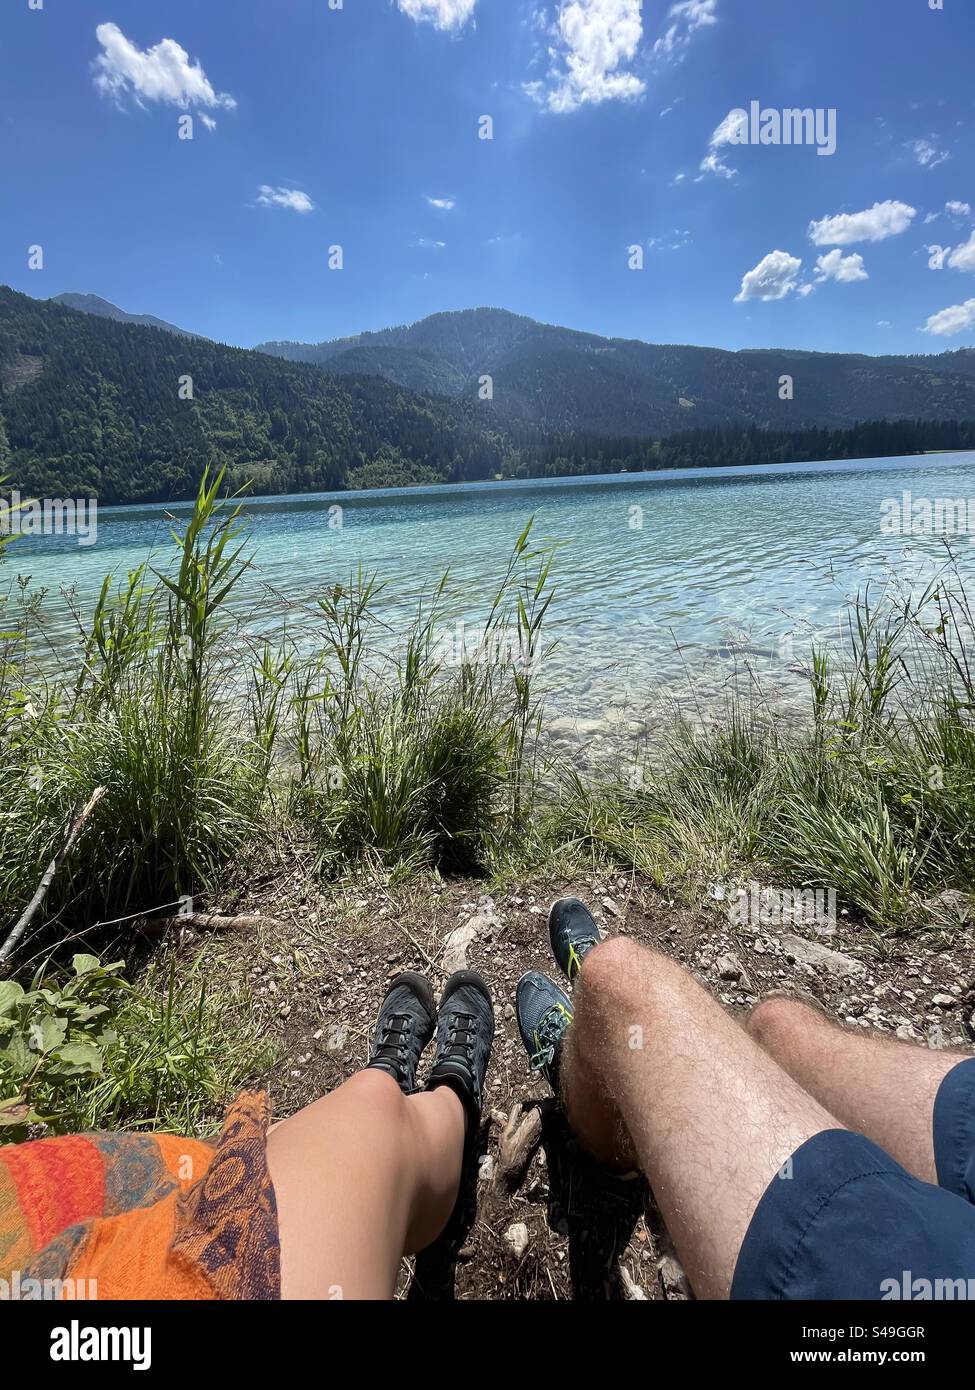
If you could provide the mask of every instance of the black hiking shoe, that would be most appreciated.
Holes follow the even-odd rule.
[[[486,983],[477,972],[462,970],[453,974],[446,983],[441,1000],[437,1023],[436,1053],[427,1086],[428,1091],[446,1083],[455,1090],[465,1107],[468,1116],[467,1143],[469,1147],[476,1141],[483,1099],[484,1082],[494,1034],[494,1013]]]
[[[556,961],[568,980],[572,982],[578,974],[586,953],[601,941],[598,927],[588,908],[577,898],[562,898],[555,901],[550,908],[548,922],[551,947]]]
[[[407,1096],[416,1090],[416,1072],[421,1054],[432,1036],[436,1022],[436,1010],[431,986],[423,976],[413,971],[399,973],[392,981],[380,1008],[377,1026],[367,1067],[385,1071],[392,1076]]]
[[[573,1017],[572,1005],[568,997],[558,985],[537,971],[528,971],[519,980],[516,991],[516,1012],[521,1037],[529,1057],[531,1071],[542,1071],[557,1097],[560,1058],[563,1036]]]

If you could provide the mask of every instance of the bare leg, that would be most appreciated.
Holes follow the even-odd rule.
[[[815,1009],[793,999],[773,998],[760,1003],[749,1016],[747,1031],[799,1084],[848,1127],[873,1140],[915,1176],[926,1182],[937,1182],[932,1133],[933,1107],[941,1081],[968,1053],[931,1050],[878,1035],[843,1029]]]
[[[268,1164],[276,1195],[281,1249],[282,1298],[298,1299],[389,1299],[393,1294],[401,1257],[429,1245],[443,1230],[452,1211],[460,1185],[466,1120],[462,1102],[448,1086],[406,1098],[390,1075],[374,1069],[361,1071],[332,1093],[275,1127],[268,1137]]]
[[[648,1179],[693,1288],[700,1298],[721,1298],[729,1294],[738,1254],[752,1215],[767,1186],[798,1147],[820,1131],[843,1127],[815,1100],[803,1091],[679,965],[624,938],[613,938],[586,955],[575,989],[575,1016],[564,1041],[560,1084],[569,1121],[584,1143],[604,1162],[638,1163]]]

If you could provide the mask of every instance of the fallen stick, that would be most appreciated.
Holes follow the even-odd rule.
[[[46,870],[32,898],[24,912],[7,937],[0,950],[0,963],[5,963],[13,953],[45,898],[58,869],[70,853],[93,811],[106,793],[105,787],[99,787],[92,794],[80,811],[76,812],[69,824],[62,846]]]
[[[197,912],[179,916],[143,919],[142,928],[163,932],[173,928],[188,926],[200,931],[214,931],[218,932],[241,931],[263,927],[283,929],[283,924],[277,920],[261,915],[225,915],[216,913]]]

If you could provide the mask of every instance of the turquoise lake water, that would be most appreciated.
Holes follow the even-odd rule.
[[[686,696],[713,710],[745,667],[758,673],[773,702],[796,706],[807,698],[801,667],[813,640],[837,641],[850,597],[867,581],[912,586],[925,582],[945,558],[937,535],[889,535],[882,528],[885,498],[975,498],[975,454],[745,470],[700,470],[594,479],[261,499],[245,506],[254,564],[236,595],[235,609],[252,633],[280,629],[287,605],[310,604],[326,586],[345,579],[359,563],[388,582],[381,610],[394,624],[447,567],[451,570],[450,617],[476,629],[517,536],[533,515],[536,540],[559,543],[552,577],[556,592],[549,635],[558,645],[540,664],[539,675],[559,726],[596,738],[614,721],[643,717],[658,702]],[[187,507],[99,508],[97,543],[84,548],[70,537],[21,538],[8,550],[4,581],[19,572],[47,590],[48,632],[56,649],[71,622],[59,589],[71,589],[83,608],[91,604],[106,571],[123,575],[150,556],[158,568],[168,564],[168,515],[180,519]],[[314,619],[291,607],[288,628],[306,647],[315,643]],[[963,568],[975,566],[975,551],[965,535],[955,545]],[[330,507],[342,506],[340,529],[329,525]]]

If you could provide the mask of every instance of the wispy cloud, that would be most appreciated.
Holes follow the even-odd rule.
[[[122,106],[127,97],[140,106],[153,102],[188,107],[233,110],[237,103],[231,95],[215,91],[199,61],[192,62],[186,50],[172,38],[166,38],[147,50],[139,50],[114,23],[103,23],[96,27],[96,37],[103,50],[92,63],[95,84],[98,90]],[[209,117],[205,123],[211,130],[215,123]]]
[[[741,283],[741,290],[735,298],[736,304],[753,300],[772,301],[781,300],[797,288],[797,281],[802,263],[801,259],[780,250],[775,250],[766,255],[755,268],[745,274]]]
[[[713,25],[717,22],[716,11],[717,0],[682,0],[672,6],[668,12],[668,26],[664,33],[654,44],[654,55],[668,59],[680,58],[698,30]]]
[[[906,231],[916,215],[916,209],[899,201],[888,200],[874,204],[870,209],[855,213],[843,213],[811,222],[808,231],[809,237],[815,244],[841,246],[863,241],[879,241]]]
[[[947,151],[939,150],[932,140],[924,139],[917,139],[907,143],[914,154],[918,164],[925,168],[934,169],[951,157]]]
[[[708,151],[700,165],[699,183],[706,174],[714,174],[726,179],[733,179],[738,172],[725,163],[721,153],[726,146],[740,143],[739,134],[743,126],[747,127],[748,117],[741,109],[733,109],[721,122],[711,136]]]
[[[407,16],[415,21],[432,23],[438,29],[448,31],[461,28],[472,16],[476,7],[477,0],[397,0],[399,9]]]
[[[432,197],[424,195],[427,203],[432,207],[439,210],[452,210],[456,205],[456,199],[452,197]]]
[[[257,201],[259,206],[268,207],[278,207],[304,214],[312,212],[315,206],[309,195],[300,190],[262,185],[259,189]]]

